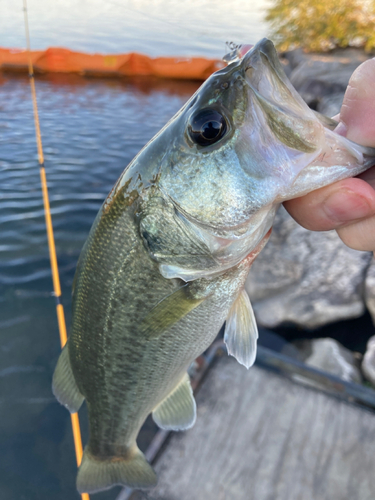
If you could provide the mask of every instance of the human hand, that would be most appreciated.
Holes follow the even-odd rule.
[[[346,179],[312,192],[302,197],[287,201],[283,204],[292,217],[305,228],[317,231],[336,229],[339,236],[346,245],[354,249],[361,250],[375,251],[375,166],[355,178]],[[371,59],[359,66],[353,74],[348,85],[339,117],[340,124],[335,131],[362,145],[375,147],[375,59]]]

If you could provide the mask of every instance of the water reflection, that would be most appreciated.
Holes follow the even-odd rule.
[[[76,87],[84,87],[88,88],[93,83],[99,85],[99,88],[109,88],[149,95],[155,92],[163,92],[170,96],[177,95],[187,100],[196,90],[201,85],[201,81],[173,79],[164,79],[151,76],[140,76],[102,77],[95,77],[83,76],[76,74],[51,73],[45,74],[37,74],[37,83],[48,83],[51,87],[56,86],[57,91],[63,92],[63,87],[66,86],[70,92]],[[10,80],[15,82],[19,80],[28,86],[29,82],[28,77],[23,73],[16,74],[12,68],[12,72],[0,71],[0,86],[8,84]]]

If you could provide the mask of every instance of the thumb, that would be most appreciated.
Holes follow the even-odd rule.
[[[375,146],[375,59],[370,59],[359,66],[355,71],[351,77],[345,95],[340,113],[340,124],[337,131],[351,140],[365,146]]]

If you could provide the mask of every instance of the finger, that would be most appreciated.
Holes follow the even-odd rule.
[[[375,191],[368,183],[360,179],[354,178],[352,179],[346,179],[312,192],[302,197],[287,201],[284,205],[293,218],[304,227],[311,230],[321,231],[339,228],[375,214]]]
[[[290,214],[303,226],[312,230],[327,230],[347,226],[352,223],[374,214],[375,180],[375,167],[362,174],[359,179],[347,179],[313,192],[301,198],[286,202],[285,205]],[[367,146],[375,146],[375,59],[371,59],[360,65],[351,77],[340,114],[340,124],[337,129],[338,133],[345,135],[351,140]],[[347,238],[348,230],[342,233]]]
[[[359,66],[353,74],[349,81],[348,87],[345,94],[340,114],[341,129],[346,129],[346,137],[351,140],[365,146],[375,146],[375,59],[370,59]]]
[[[366,171],[357,177],[365,181],[374,189],[375,189],[375,167],[372,167]]]
[[[342,241],[348,246],[356,250],[369,251],[373,251],[375,247],[375,214],[371,217],[352,224],[348,225],[344,227],[337,229],[337,232]]]

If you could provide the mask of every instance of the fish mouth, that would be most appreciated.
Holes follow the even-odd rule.
[[[242,67],[245,73],[250,69],[255,69],[259,70],[261,65],[269,66],[272,71],[285,83],[287,78],[279,60],[277,52],[273,43],[270,39],[265,38],[260,41],[252,48],[243,55],[241,62]]]
[[[266,38],[264,38],[255,45],[242,56],[242,65],[245,71],[251,67],[255,67],[254,66],[255,61],[260,58],[262,53],[268,60],[273,67],[276,72],[279,68],[279,64],[278,56],[276,50],[272,41]]]
[[[309,109],[307,105],[290,82],[284,71],[283,67],[279,59],[278,54],[272,41],[266,38],[260,41],[251,49],[243,55],[240,63],[247,83],[250,88],[255,94],[264,98],[272,105],[296,116],[298,116],[301,112],[305,113]]]
[[[248,87],[252,107],[251,111],[261,124],[262,136],[267,138],[273,145],[274,150],[277,151],[284,166],[279,181],[283,185],[283,189],[287,191],[306,164],[306,160],[313,161],[320,155],[324,141],[324,133],[323,126],[287,78],[272,41],[263,39],[244,55],[240,62],[246,83]],[[277,170],[276,165],[273,175]]]

